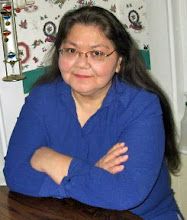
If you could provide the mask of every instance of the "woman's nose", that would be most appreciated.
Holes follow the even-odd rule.
[[[89,58],[87,54],[88,53],[83,52],[79,52],[76,62],[78,66],[83,67],[90,67]]]

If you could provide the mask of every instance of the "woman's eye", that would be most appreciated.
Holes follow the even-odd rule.
[[[101,51],[92,51],[92,55],[95,56],[101,57],[106,55],[105,54],[105,53]]]
[[[74,48],[66,48],[64,49],[66,53],[68,53],[75,54],[77,50]]]

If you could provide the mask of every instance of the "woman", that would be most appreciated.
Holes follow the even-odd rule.
[[[128,210],[146,219],[168,219],[173,220],[178,219],[179,212],[171,190],[168,169],[171,173],[175,173],[179,170],[180,161],[178,152],[176,148],[174,124],[170,107],[166,98],[161,90],[150,77],[140,59],[135,44],[122,25],[113,14],[106,10],[98,7],[85,7],[66,13],[62,18],[56,38],[52,63],[50,72],[42,78],[26,100],[13,132],[9,145],[4,171],[7,183],[11,190],[32,196],[55,197],[62,198],[71,197],[89,205],[111,209],[122,210]]]

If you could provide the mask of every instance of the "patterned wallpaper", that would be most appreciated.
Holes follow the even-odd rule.
[[[23,81],[24,91],[25,93],[29,92],[31,84],[44,72],[45,61],[47,56],[47,53],[53,43],[58,27],[59,22],[63,14],[70,9],[74,8],[78,8],[84,5],[95,5],[103,7],[109,10],[117,16],[126,27],[130,34],[134,37],[138,44],[145,61],[148,69],[150,69],[149,48],[149,35],[147,23],[146,6],[145,0],[35,0],[35,3],[29,5],[23,9],[16,9],[16,22],[18,38],[18,45],[20,57],[22,61],[22,70],[27,78]]]

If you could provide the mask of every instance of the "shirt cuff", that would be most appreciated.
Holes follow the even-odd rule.
[[[41,187],[39,194],[40,197],[47,197],[62,198],[60,199],[67,197],[65,192],[64,189],[63,184],[63,180],[62,183],[60,185],[56,184],[51,178],[47,176],[44,181]]]

